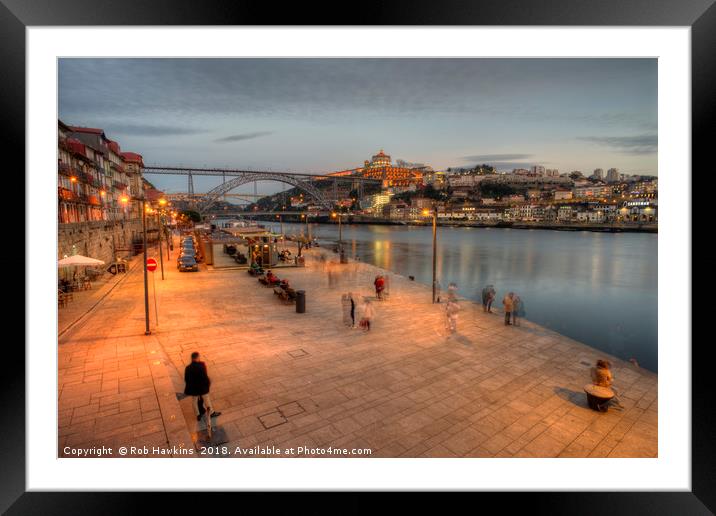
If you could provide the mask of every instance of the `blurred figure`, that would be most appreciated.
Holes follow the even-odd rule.
[[[503,302],[505,317],[505,325],[509,325],[511,324],[510,320],[514,309],[514,292],[509,292],[503,299],[502,304]]]
[[[374,281],[374,285],[376,294],[376,298],[379,300],[383,300],[383,293],[385,286],[385,281],[382,275],[377,275]]]
[[[449,299],[446,306],[446,311],[448,327],[449,333],[452,334],[456,333],[456,328],[458,315],[460,308],[458,303],[456,299]]]
[[[448,302],[457,300],[457,292],[458,288],[456,284],[454,282],[450,282],[448,288]]]
[[[356,304],[353,296],[351,292],[348,293],[348,294],[350,306],[350,310],[351,328],[355,328],[355,316]]]
[[[519,295],[514,295],[513,302],[513,310],[512,321],[515,326],[519,326],[518,320],[524,317],[525,315],[524,303]]]
[[[369,299],[365,299],[362,309],[362,314],[361,325],[365,331],[370,331],[371,326],[371,322],[374,316],[374,307]]]
[[[488,285],[483,288],[482,293],[482,297],[483,311],[491,313],[491,307],[496,295],[496,292],[493,285]]]
[[[341,298],[342,311],[343,319],[342,317],[343,323],[347,326],[352,327],[353,323],[352,322],[352,313],[351,304],[350,293],[346,294],[343,294]]]

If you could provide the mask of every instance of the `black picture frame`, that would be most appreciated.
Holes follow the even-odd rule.
[[[32,26],[101,25],[422,25],[464,26],[468,25],[631,26],[690,26],[692,41],[692,159],[694,171],[700,165],[707,171],[706,155],[714,129],[716,98],[713,88],[716,83],[716,7],[713,0],[553,0],[495,0],[476,2],[414,0],[395,2],[362,2],[341,7],[338,3],[295,3],[285,5],[244,1],[138,0],[0,0],[0,61],[3,65],[3,76],[0,80],[0,105],[4,120],[1,126],[3,155],[19,158],[15,170],[24,169],[25,129],[25,29]],[[484,494],[501,504],[501,512],[508,513],[517,506],[527,506],[531,512],[557,514],[711,514],[716,511],[715,413],[709,402],[712,387],[707,339],[692,346],[692,492],[663,492]],[[13,365],[5,368],[0,396],[3,422],[0,446],[0,510],[12,514],[124,513],[146,507],[148,494],[106,493],[25,493],[25,454],[26,450],[24,417],[25,411],[25,359],[21,346],[5,346],[6,360]],[[187,510],[222,505],[218,494],[207,497],[172,493],[170,499]],[[304,495],[301,502],[291,502],[292,510],[319,512],[325,503],[321,495]],[[244,501],[268,505],[270,510],[283,508],[272,494],[241,495]],[[340,512],[365,513],[374,501],[352,498]],[[26,196],[22,175],[8,172],[8,184],[21,200]],[[422,495],[412,495],[409,502],[427,508]],[[16,293],[25,291],[17,278],[11,287]],[[5,323],[19,319],[8,313]],[[24,244],[15,246],[16,251],[23,254]],[[669,343],[687,348],[690,343]]]

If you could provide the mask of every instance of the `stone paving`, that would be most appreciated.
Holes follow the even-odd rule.
[[[483,313],[481,307],[462,299],[457,335],[448,336],[443,304],[432,305],[429,288],[391,273],[389,299],[374,303],[376,314],[371,332],[347,328],[341,320],[341,294],[347,291],[372,297],[372,281],[379,269],[363,263],[338,264],[334,254],[328,267],[318,259],[321,249],[307,251],[307,267],[279,269],[276,273],[307,293],[307,313],[299,314],[244,271],[203,269],[198,273],[178,273],[172,262],[166,268],[166,281],[156,280],[160,322],[151,335],[145,337],[141,266],[133,268],[121,287],[110,292],[96,309],[60,337],[59,345],[59,456],[65,446],[118,445],[193,447],[206,428],[195,420],[189,399],[178,400],[176,393],[183,391],[183,370],[192,351],[199,351],[208,365],[215,408],[223,413],[217,420],[229,450],[258,448],[259,455],[268,456],[270,448],[306,447],[306,456],[323,456],[315,448],[370,449],[372,457],[657,457],[657,375],[533,324],[505,327],[501,315]],[[598,357],[611,359],[623,409],[601,414],[587,408],[582,386],[589,381],[589,369]]]

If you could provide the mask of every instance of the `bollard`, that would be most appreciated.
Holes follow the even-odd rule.
[[[296,313],[305,313],[306,308],[306,304],[305,291],[303,290],[296,290]]]

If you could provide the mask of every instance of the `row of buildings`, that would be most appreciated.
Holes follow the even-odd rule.
[[[109,138],[102,129],[67,125],[58,119],[58,152],[57,177],[58,199],[58,257],[62,257],[78,253],[112,262],[118,255],[118,251],[132,252],[133,248],[142,238],[141,215],[141,203],[135,200],[143,198],[150,202],[157,200],[164,195],[143,178],[143,157],[139,153],[123,151],[119,143]],[[156,240],[158,233],[154,220],[149,220],[148,241]]]
[[[135,198],[142,197],[145,190],[151,197],[154,189],[142,178],[143,160],[142,155],[132,152],[123,152],[118,142],[108,138],[102,129],[67,125],[58,120],[58,222],[62,224],[107,220],[122,220],[139,218],[139,203],[121,203],[122,197]]]
[[[438,219],[442,221],[464,221],[486,223],[515,222],[538,222],[564,224],[578,223],[605,224],[623,223],[654,224],[658,223],[658,199],[602,200],[585,200],[567,203],[532,203],[528,202],[507,204],[484,205],[479,203],[454,203],[437,201],[427,198],[414,197],[408,202],[401,200],[392,200],[390,194],[377,201],[378,208],[363,211],[363,213],[390,220],[406,222],[424,220],[426,211],[436,207]]]

